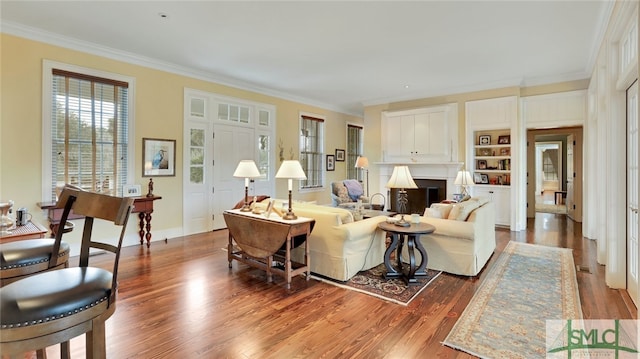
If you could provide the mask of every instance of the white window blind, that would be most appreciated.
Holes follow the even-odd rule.
[[[51,120],[51,155],[52,187],[51,199],[55,201],[55,188],[68,183],[82,187],[83,189],[121,196],[123,187],[128,177],[128,124],[129,120],[128,83],[124,82],[67,71],[54,68],[52,77]]]
[[[319,188],[323,187],[323,131],[324,121],[323,119],[302,115],[300,122],[300,163],[308,179],[300,181],[300,188],[304,189]]]
[[[347,126],[347,156],[346,160],[347,170],[347,178],[352,179],[356,179],[363,182],[362,174],[362,170],[355,168],[355,164],[358,156],[362,156],[363,150],[363,127],[349,124]]]

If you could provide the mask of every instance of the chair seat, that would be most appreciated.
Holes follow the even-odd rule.
[[[39,239],[25,240],[7,243],[2,245],[0,249],[0,266],[1,270],[5,270],[39,264],[50,261],[51,252],[55,239],[51,238],[46,239]],[[67,257],[70,249],[69,244],[64,241],[60,243],[59,258]]]
[[[112,273],[103,269],[92,267],[75,267],[50,271],[24,278],[0,288],[0,329],[29,326],[69,316],[84,310],[109,299],[111,292]]]

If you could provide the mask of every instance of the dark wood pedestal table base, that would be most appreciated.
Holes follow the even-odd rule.
[[[433,233],[436,228],[432,225],[424,223],[411,224],[410,226],[406,227],[397,226],[393,224],[381,221],[378,225],[379,228],[391,234],[392,240],[384,255],[384,263],[387,270],[383,277],[387,278],[404,277],[408,285],[412,285],[419,284],[416,277],[426,275],[426,266],[428,262],[427,252],[421,243],[419,239],[421,235]],[[408,273],[404,273],[401,256],[402,248],[406,241],[409,258],[409,268]],[[420,253],[422,259],[420,264],[416,267],[415,251],[416,247]],[[391,264],[391,255],[395,249],[396,253],[397,269]]]

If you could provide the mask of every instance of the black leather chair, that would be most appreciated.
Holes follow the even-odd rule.
[[[15,281],[29,276],[34,274],[68,267],[68,263],[70,248],[68,244],[62,240],[63,231],[57,231],[55,238],[37,239],[24,240],[3,244],[0,248],[0,287]],[[57,201],[57,208],[64,208],[61,220],[61,223],[67,223],[68,216],[75,197],[71,197],[69,201]],[[66,227],[73,229],[72,225]]]
[[[64,203],[72,202],[71,208],[75,213],[85,216],[80,255],[78,267],[67,268],[35,274],[6,285],[0,289],[0,352],[4,355],[16,355],[37,349],[38,357],[44,355],[44,348],[60,343],[61,358],[69,358],[69,340],[86,332],[86,349],[88,358],[106,358],[105,331],[105,322],[115,311],[117,284],[117,275],[120,252],[129,216],[133,206],[133,198],[114,197],[102,194],[65,189],[58,200]],[[95,219],[109,221],[120,228],[120,235],[116,245],[91,239]],[[89,266],[91,248],[113,253],[113,265],[110,270]]]

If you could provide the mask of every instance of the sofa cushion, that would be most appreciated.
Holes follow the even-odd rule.
[[[482,206],[490,201],[489,200],[487,197],[473,197],[468,200],[477,201],[479,204],[479,206]]]
[[[455,204],[454,204],[452,209],[447,218],[451,220],[466,221],[470,214],[474,210],[480,206],[478,201],[469,201],[471,200]]]
[[[425,209],[424,217],[447,219],[453,207],[453,204],[437,203],[433,203],[430,208]]]

